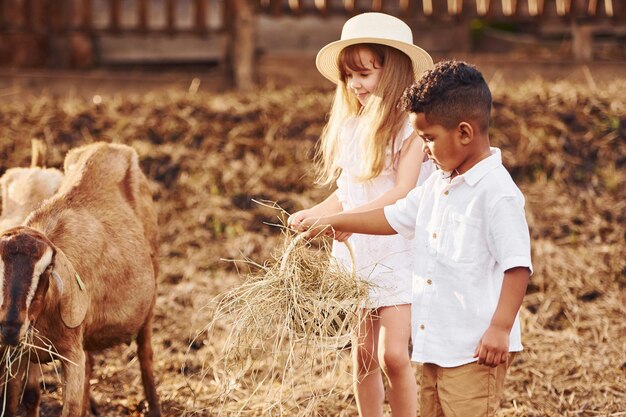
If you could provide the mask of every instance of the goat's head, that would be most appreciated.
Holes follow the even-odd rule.
[[[88,305],[88,298],[82,281],[63,252],[50,242],[45,235],[34,229],[21,226],[6,231],[0,235],[0,344],[17,345],[25,333],[29,325],[37,320],[45,306],[49,303],[54,307],[58,306],[63,323],[70,328],[78,326],[84,319]],[[50,282],[54,282],[55,292],[49,291]]]

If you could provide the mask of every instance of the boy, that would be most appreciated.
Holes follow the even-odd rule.
[[[420,401],[421,416],[493,416],[498,406],[505,375],[514,353],[522,350],[518,313],[532,269],[529,232],[525,217],[523,196],[502,164],[499,149],[490,147],[488,134],[491,94],[482,74],[472,66],[460,61],[445,61],[439,63],[404,93],[401,105],[410,113],[412,125],[424,141],[424,151],[440,170],[432,174],[422,186],[416,188],[394,205],[365,212],[347,213],[307,220],[300,228],[312,236],[329,225],[334,231],[373,234],[400,234],[415,240],[413,283],[412,333],[413,348],[412,360],[423,363]]]

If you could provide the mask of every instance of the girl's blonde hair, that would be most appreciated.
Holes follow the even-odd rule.
[[[348,117],[360,116],[360,131],[363,136],[364,147],[363,152],[364,158],[360,158],[361,168],[361,181],[371,180],[379,175],[385,167],[387,149],[392,148],[392,162],[395,157],[394,152],[394,141],[406,118],[406,114],[397,106],[404,90],[414,82],[414,75],[411,60],[406,54],[394,48],[378,44],[357,44],[346,47],[340,54],[338,66],[341,70],[340,81],[337,86],[328,122],[324,128],[316,151],[317,173],[317,184],[329,185],[338,177],[340,169],[337,164],[339,153],[339,133]],[[365,106],[361,106],[355,95],[349,91],[346,82],[345,68],[360,72],[366,68],[360,60],[359,53],[364,49],[371,51],[376,58],[376,65],[380,65],[382,70],[376,90],[369,97]]]

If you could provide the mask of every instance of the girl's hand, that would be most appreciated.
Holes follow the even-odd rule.
[[[322,235],[333,236],[334,232],[330,225],[321,222],[321,217],[307,217],[301,221],[299,226],[297,229],[299,232],[304,233],[307,239],[311,239]]]
[[[340,232],[333,230],[329,225],[320,225],[320,217],[312,217],[311,209],[304,209],[293,214],[288,218],[287,225],[292,229],[301,232],[307,232],[307,238],[312,238],[318,236],[320,233],[326,236],[331,237],[339,242],[344,242],[353,234],[348,232]]]
[[[300,231],[300,227],[303,220],[311,216],[310,210],[308,209],[304,209],[290,215],[287,222],[287,226],[291,228],[292,229]]]

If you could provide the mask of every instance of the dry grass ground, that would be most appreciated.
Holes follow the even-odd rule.
[[[276,211],[255,204],[252,199],[273,200],[289,211],[308,206],[324,197],[329,191],[312,187],[311,171],[312,149],[322,127],[331,96],[327,89],[263,89],[250,94],[189,92],[162,89],[140,95],[120,94],[102,95],[101,100],[74,95],[53,96],[48,94],[20,97],[17,93],[0,105],[0,170],[30,164],[30,138],[44,139],[49,145],[49,165],[59,167],[68,148],[98,139],[134,145],[140,155],[142,167],[152,181],[160,213],[161,267],[155,325],[155,367],[164,415],[244,416],[285,415],[356,416],[347,352],[298,351],[292,363],[307,365],[282,369],[283,356],[259,352],[236,363],[224,363],[221,350],[229,328],[228,320],[215,323],[210,332],[198,333],[211,322],[215,298],[240,282],[240,275],[248,272],[245,265],[226,261],[249,258],[262,264],[281,241],[280,230],[265,223],[276,223]],[[491,135],[493,144],[502,148],[504,161],[525,194],[532,237],[535,271],[521,312],[525,350],[515,361],[507,383],[500,416],[617,416],[626,414],[626,347],[624,287],[626,283],[626,102],[623,95],[626,79],[607,80],[605,88],[591,89],[588,84],[548,83],[536,78],[533,82],[497,85]],[[133,344],[97,354],[91,390],[102,416],[143,415],[143,397]],[[57,415],[60,408],[60,388],[51,372],[46,377],[43,416]]]

